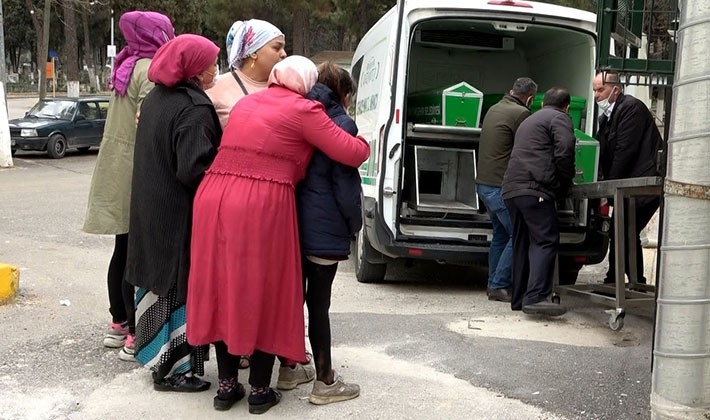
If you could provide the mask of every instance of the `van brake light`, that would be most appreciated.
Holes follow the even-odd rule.
[[[507,6],[521,7],[528,8],[532,8],[533,6],[527,3],[519,1],[511,0],[491,0],[487,3],[490,5]]]

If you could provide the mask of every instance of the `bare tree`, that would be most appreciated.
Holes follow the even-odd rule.
[[[76,12],[74,0],[63,0],[62,5],[63,14],[64,48],[66,56],[66,60],[64,64],[68,90],[71,91],[73,85],[76,90],[73,94],[79,95],[78,87],[79,79],[78,48],[78,44],[76,24]]]
[[[90,8],[85,7],[81,14],[83,33],[83,43],[84,61],[88,71],[89,83],[91,87],[92,91],[98,91],[99,87],[98,82],[96,77],[95,66],[90,34],[89,17],[91,13]]]

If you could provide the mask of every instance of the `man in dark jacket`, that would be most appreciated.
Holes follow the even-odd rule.
[[[563,197],[575,174],[574,150],[575,140],[571,118],[567,113],[571,97],[567,90],[555,87],[546,92],[543,99],[543,108],[522,122],[516,133],[510,161],[503,180],[503,198],[511,216],[513,227],[513,256],[511,308],[525,313],[558,316],[566,312],[566,308],[546,301],[552,291],[553,273],[559,246],[559,229],[555,201]]]
[[[603,179],[610,180],[659,175],[656,166],[658,152],[662,144],[662,139],[653,116],[644,103],[630,95],[624,95],[617,74],[612,72],[599,72],[593,82],[594,97],[599,109],[603,113],[600,118],[597,136],[600,143],[600,171]],[[660,204],[660,196],[637,197],[635,201],[635,215],[636,225],[635,244],[628,244],[624,252],[626,260],[626,275],[631,271],[628,259],[628,246],[635,246],[637,278],[640,283],[645,283],[643,257],[639,233],[648,223]],[[609,254],[609,268],[604,283],[615,283],[615,247],[612,239]],[[611,228],[609,234],[614,234]]]
[[[537,85],[531,78],[521,77],[516,80],[510,92],[488,110],[483,121],[479,147],[477,178],[477,192],[479,199],[483,202],[491,221],[493,231],[488,260],[488,268],[489,272],[487,290],[488,299],[505,302],[510,302],[512,248],[512,225],[509,213],[502,198],[501,192],[504,173],[507,168],[513,146],[515,133],[520,125],[531,113],[528,107],[537,90]]]

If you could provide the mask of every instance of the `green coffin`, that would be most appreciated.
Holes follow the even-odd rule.
[[[599,157],[599,142],[579,129],[575,129],[574,132],[576,140],[575,157],[576,175],[574,179],[574,184],[580,184],[597,182]]]
[[[408,122],[448,126],[479,127],[483,94],[466,82],[462,82],[443,89],[435,89],[411,94],[408,98],[407,107]]]

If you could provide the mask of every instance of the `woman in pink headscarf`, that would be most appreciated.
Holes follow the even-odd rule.
[[[154,12],[132,11],[122,15],[119,21],[119,27],[127,44],[116,57],[111,82],[112,89],[102,142],[94,170],[83,231],[89,233],[115,235],[115,246],[107,274],[108,294],[112,321],[103,340],[104,347],[121,348],[118,355],[121,360],[134,361],[135,310],[134,305],[134,287],[125,280],[125,271],[129,222],[130,195],[136,127],[135,116],[148,92],[153,88],[153,84],[148,78],[148,68],[155,53],[164,44],[175,36],[172,24],[168,17]]]
[[[191,267],[189,280],[187,333],[189,342],[194,345],[216,343],[218,367],[221,373],[231,367],[232,383],[237,383],[238,355],[251,354],[249,409],[251,413],[263,413],[280,401],[280,394],[269,387],[275,354],[297,361],[305,361],[302,277],[294,186],[304,175],[315,146],[336,161],[356,167],[369,156],[369,147],[363,138],[354,137],[337,127],[324,112],[322,104],[303,98],[317,80],[316,66],[304,57],[292,56],[275,65],[269,79],[269,89],[242,98],[231,112],[218,154],[200,186],[195,198],[192,237]],[[217,399],[231,396],[218,394]],[[230,404],[219,405],[228,408]]]
[[[128,240],[127,279],[138,288],[135,299],[137,320],[135,359],[152,370],[155,391],[199,392],[208,389],[210,384],[193,375],[204,375],[204,348],[190,346],[185,337],[185,307],[189,269],[192,204],[198,185],[215,156],[222,132],[216,112],[204,89],[212,84],[217,72],[218,47],[212,42],[198,35],[186,34],[175,38],[158,49],[148,71],[148,77],[156,85],[144,100],[137,129],[131,200],[130,229]]]

